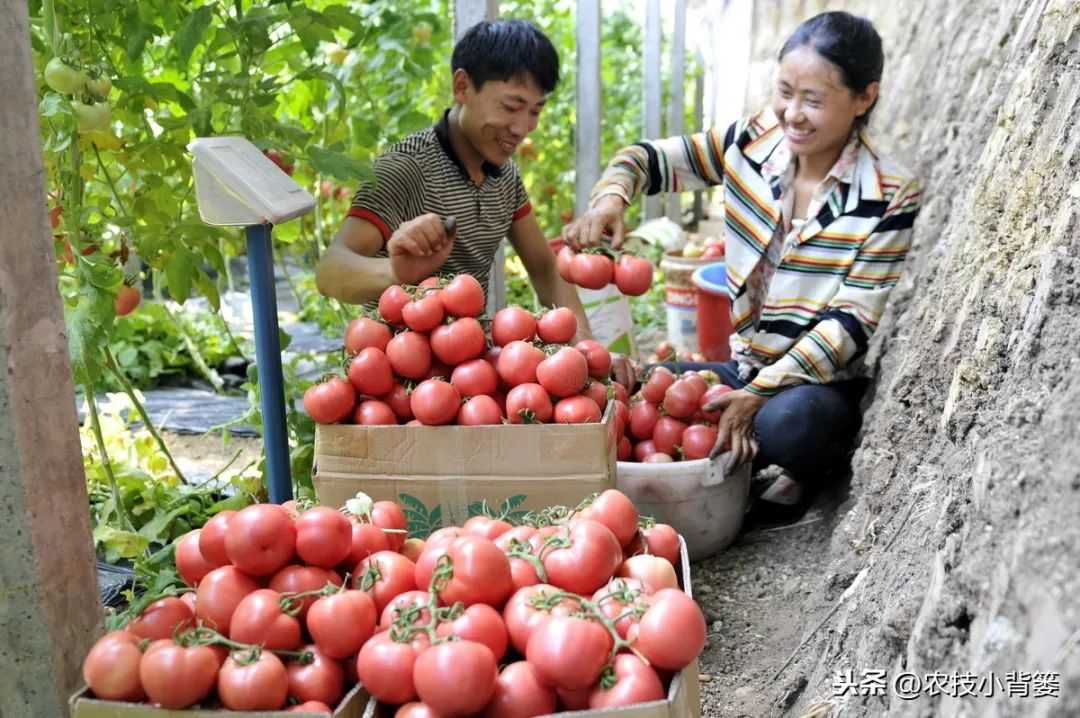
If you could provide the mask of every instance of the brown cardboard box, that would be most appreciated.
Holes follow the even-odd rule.
[[[461,525],[470,516],[479,513],[483,501],[497,513],[511,513],[511,518],[556,504],[574,506],[591,493],[615,488],[615,438],[614,403],[610,403],[601,423],[576,425],[542,424],[463,427],[457,426],[391,426],[319,425],[316,432],[313,482],[319,502],[338,507],[361,491],[376,500],[396,500],[409,518],[410,535],[424,536],[443,525]]]
[[[696,659],[672,679],[665,701],[655,701],[619,708],[561,712],[538,718],[701,718],[699,671],[699,663]],[[680,538],[680,581],[686,593],[692,596],[688,554],[685,542]],[[371,697],[362,718],[393,718],[396,707],[383,705]]]
[[[239,718],[293,718],[304,715],[312,715],[283,711],[235,711],[203,709],[174,710],[154,707],[147,704],[109,701],[100,700],[90,697],[89,689],[85,687],[70,698],[69,703],[71,718],[220,718],[224,716]],[[360,718],[364,713],[369,697],[361,686],[357,685],[342,699],[334,711],[333,718]]]

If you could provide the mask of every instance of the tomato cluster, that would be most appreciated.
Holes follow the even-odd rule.
[[[616,407],[616,424],[619,440],[617,451],[617,460],[650,463],[667,463],[673,461],[703,459],[708,457],[717,440],[717,426],[722,410],[708,412],[704,407],[733,389],[720,382],[720,377],[711,371],[686,371],[679,376],[662,365],[653,369],[641,387],[627,403],[618,400]]]
[[[632,501],[611,489],[571,509],[555,507],[533,515],[533,521],[519,527],[489,516],[475,516],[460,527],[440,528],[426,539],[405,539],[405,516],[395,502],[372,502],[361,494],[341,512],[328,507],[260,504],[221,513],[180,541],[176,553],[176,570],[194,591],[155,599],[121,629],[99,639],[84,661],[83,674],[93,694],[102,700],[143,701],[176,710],[198,705],[240,710],[303,710],[328,712],[356,682],[382,702],[400,706],[397,716],[537,715],[557,710],[619,706],[664,698],[666,680],[697,657],[705,642],[705,621],[697,604],[678,587],[679,537],[670,526],[640,520]]]
[[[570,246],[562,245],[556,252],[556,264],[559,274],[564,281],[589,289],[598,290],[612,284],[623,294],[629,296],[640,296],[646,293],[652,285],[653,277],[653,264],[648,260],[625,252],[617,255],[606,249],[591,250],[577,254]]]
[[[417,287],[391,286],[381,295],[377,316],[360,316],[347,326],[344,347],[350,357],[346,377],[335,376],[306,390],[304,408],[317,423],[436,425],[494,425],[506,423],[599,423],[608,400],[608,379],[613,358],[605,347],[594,340],[583,340],[570,347],[577,333],[577,320],[571,309],[559,308],[536,315],[519,307],[507,307],[496,313],[489,323],[478,318],[485,305],[484,293],[476,278],[463,274],[449,279],[427,280]]]

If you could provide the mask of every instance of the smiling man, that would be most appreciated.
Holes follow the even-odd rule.
[[[433,127],[407,137],[391,146],[373,165],[377,181],[360,186],[347,217],[316,269],[317,284],[321,293],[351,304],[375,301],[390,284],[414,284],[434,274],[471,274],[488,291],[491,263],[502,240],[507,236],[522,260],[541,304],[569,307],[578,317],[579,338],[591,338],[577,292],[557,275],[553,254],[536,220],[518,168],[510,158],[536,125],[548,97],[559,81],[559,55],[547,37],[533,25],[520,19],[480,23],[468,30],[455,47],[451,60],[453,105]],[[449,234],[443,224],[450,215],[456,219],[456,229]]]

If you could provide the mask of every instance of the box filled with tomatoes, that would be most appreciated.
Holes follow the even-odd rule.
[[[565,307],[537,313],[518,307],[503,308],[489,320],[481,317],[485,297],[477,280],[467,275],[427,281],[415,287],[393,285],[382,294],[377,312],[362,314],[346,328],[344,376],[331,376],[305,393],[304,407],[317,423],[313,481],[319,500],[337,506],[361,491],[376,499],[400,501],[406,508],[412,532],[420,536],[441,526],[462,523],[486,504],[499,511],[522,513],[556,503],[574,505],[586,495],[615,487],[616,403],[608,400],[615,390],[608,380],[612,359],[607,349],[593,340],[573,341],[578,334],[575,314]]]

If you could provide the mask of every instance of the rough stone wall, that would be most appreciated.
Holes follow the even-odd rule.
[[[760,0],[755,3],[754,58],[748,108],[762,105],[772,88],[776,52],[797,22],[823,9],[843,9],[872,18],[884,38],[887,55],[883,93],[872,124],[878,145],[917,172],[924,184],[924,205],[916,226],[914,247],[884,323],[875,337],[878,379],[853,467],[851,498],[831,539],[829,585],[824,576],[805,579],[817,589],[806,600],[807,616],[840,606],[800,654],[795,667],[810,679],[791,715],[801,715],[830,690],[836,670],[930,673],[994,675],[1000,680],[994,699],[926,695],[907,702],[896,695],[828,699],[826,708],[848,715],[1080,715],[1080,358],[1080,226],[1076,220],[1080,192],[1080,3],[1076,0],[870,0],[831,3]],[[1004,698],[1012,671],[1060,672],[1060,698]],[[841,603],[834,576],[851,589]]]

